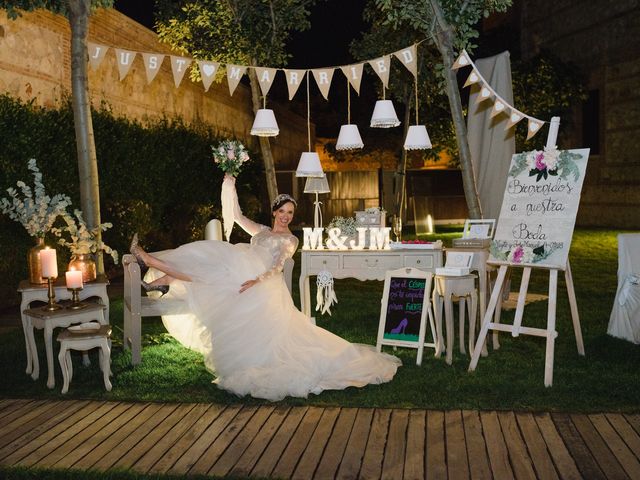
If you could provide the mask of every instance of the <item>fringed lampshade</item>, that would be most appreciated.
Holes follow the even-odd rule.
[[[279,135],[279,129],[273,110],[264,108],[257,111],[251,131],[251,135],[266,137],[271,137]]]
[[[321,228],[323,223],[322,218],[322,214],[318,194],[330,193],[330,190],[326,176],[325,174],[321,177],[311,177],[307,179],[304,190],[304,193],[310,193],[315,194],[314,211],[314,228]]]
[[[296,177],[322,177],[324,174],[318,153],[314,152],[302,152],[296,171]]]
[[[363,148],[364,145],[360,134],[357,125],[353,124],[347,124],[341,126],[339,134],[336,145],[335,149],[339,151],[346,150],[351,150]]]
[[[371,118],[370,126],[374,128],[389,128],[399,126],[401,122],[399,120],[396,114],[393,104],[391,100],[378,100],[375,105],[373,114]]]
[[[408,130],[404,145],[404,150],[421,150],[433,148],[425,125],[411,125]]]

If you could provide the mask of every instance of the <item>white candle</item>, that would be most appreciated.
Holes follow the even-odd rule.
[[[70,270],[72,271],[67,271],[65,275],[66,279],[66,285],[68,289],[83,289],[82,276],[82,272],[77,270]]]
[[[48,247],[40,251],[40,257],[42,273],[42,277],[46,278],[53,277],[57,277],[58,275],[57,265],[56,250]]]
[[[549,131],[547,139],[546,148],[552,148],[556,146],[557,138],[559,129],[560,121],[560,117],[552,117],[550,122]]]

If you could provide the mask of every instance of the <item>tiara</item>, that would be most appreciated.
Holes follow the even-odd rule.
[[[271,205],[272,209],[273,208],[277,205],[284,202],[291,202],[296,206],[297,206],[297,202],[296,201],[291,195],[287,194],[279,194],[273,201]]]

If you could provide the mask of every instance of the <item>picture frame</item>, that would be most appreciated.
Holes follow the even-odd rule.
[[[462,238],[475,239],[492,239],[495,231],[495,219],[466,219],[464,225]]]
[[[436,333],[431,304],[431,294],[433,273],[411,268],[403,268],[386,272],[380,315],[376,348],[379,353],[384,345],[417,349],[416,365],[421,365],[424,347],[435,347],[437,343]],[[427,321],[428,319],[433,343],[425,343]]]

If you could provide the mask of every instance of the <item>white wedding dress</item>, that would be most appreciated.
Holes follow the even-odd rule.
[[[384,383],[391,380],[401,362],[395,356],[377,352],[373,346],[353,344],[315,325],[295,307],[281,272],[285,261],[295,253],[299,241],[292,235],[272,232],[269,227],[252,222],[241,214],[233,185],[225,182],[222,190],[231,188],[235,221],[252,236],[250,244],[232,244],[221,241],[200,241],[184,245],[174,250],[162,252],[156,255],[179,271],[187,274],[193,282],[173,281],[167,296],[186,299],[192,313],[187,315],[164,316],[163,321],[169,333],[184,345],[203,354],[206,366],[216,375],[215,383],[221,388],[241,396],[246,395],[276,401],[288,396],[307,397],[309,393],[317,394],[325,390]],[[258,277],[261,281],[239,294],[241,283]],[[153,268],[147,275],[150,280],[154,275]]]

